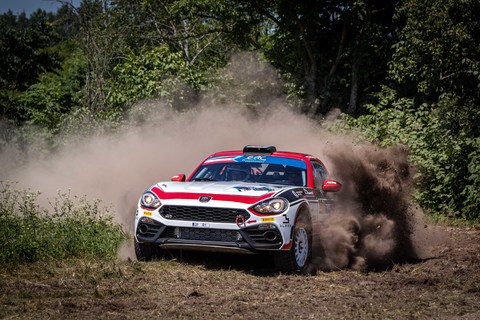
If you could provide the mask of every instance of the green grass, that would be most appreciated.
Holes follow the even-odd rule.
[[[59,193],[56,199],[52,202],[50,211],[40,207],[37,202],[40,193],[27,190],[16,190],[12,184],[0,182],[0,263],[4,264],[43,261],[76,257],[84,257],[110,259],[116,257],[118,247],[128,237],[120,225],[115,223],[107,208],[101,207],[99,200],[87,201],[85,197],[72,197],[68,194]]]

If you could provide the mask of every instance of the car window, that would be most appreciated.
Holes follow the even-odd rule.
[[[282,185],[306,186],[307,179],[305,162],[295,159],[275,157],[237,157],[232,159],[208,159],[195,173],[191,179],[193,181],[238,181],[275,184]]]
[[[316,188],[322,188],[323,181],[327,178],[327,172],[325,168],[322,164],[317,161],[311,161],[312,165],[314,180],[314,184]]]

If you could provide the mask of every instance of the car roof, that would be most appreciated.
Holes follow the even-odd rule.
[[[294,159],[305,160],[315,159],[318,160],[317,158],[309,154],[296,152],[282,151],[276,151],[272,153],[248,153],[248,155],[252,155],[267,156],[282,157]],[[247,155],[246,153],[245,153],[241,150],[234,150],[230,151],[225,151],[217,152],[209,156],[207,159],[212,157],[225,156],[232,156]]]

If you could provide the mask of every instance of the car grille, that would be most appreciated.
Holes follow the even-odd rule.
[[[166,219],[173,220],[195,221],[229,223],[236,223],[238,216],[242,216],[246,222],[250,217],[250,214],[245,210],[239,209],[206,207],[186,206],[166,205],[159,210],[160,215]]]
[[[238,231],[232,230],[212,229],[202,228],[172,227],[168,227],[162,235],[162,237],[173,238],[188,240],[212,241],[233,242],[239,241],[241,238]]]

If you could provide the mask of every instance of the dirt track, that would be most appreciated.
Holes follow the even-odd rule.
[[[162,319],[343,319],[480,319],[480,228],[445,228],[449,235],[450,241],[435,248],[430,259],[394,265],[392,269],[372,271],[365,273],[343,270],[325,273],[320,271],[316,276],[277,275],[268,271],[272,263],[267,259],[256,259],[252,256],[223,256],[213,255],[191,256],[181,263],[175,260],[142,263],[129,261],[103,263],[92,261],[74,261],[36,264],[5,268],[0,273],[0,317],[7,319],[44,319],[48,318],[75,319],[143,319],[147,318]]]

